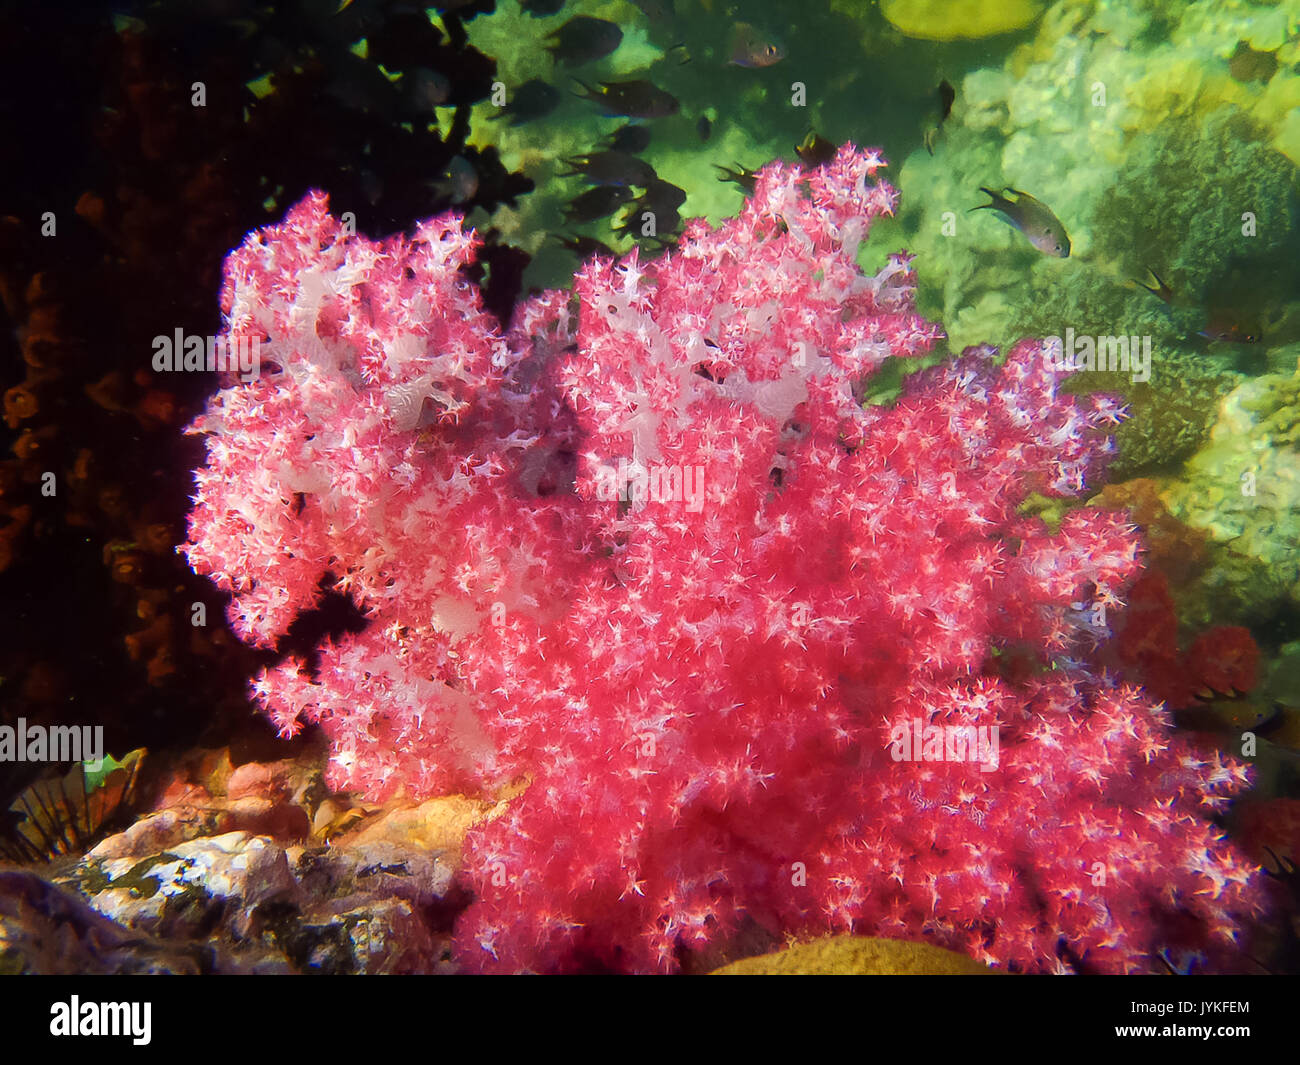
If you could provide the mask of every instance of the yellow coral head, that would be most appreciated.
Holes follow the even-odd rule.
[[[881,9],[886,19],[907,36],[932,40],[974,39],[992,36],[1023,28],[1035,20],[1043,10],[1042,0],[882,0]]]

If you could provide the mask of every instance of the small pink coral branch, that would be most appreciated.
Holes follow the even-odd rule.
[[[669,255],[588,262],[573,289],[527,300],[507,335],[497,331],[462,273],[476,245],[452,215],[382,243],[344,235],[317,195],[229,256],[223,300],[231,332],[261,335],[266,373],[221,391],[193,427],[209,441],[185,549],[192,565],[232,593],[231,620],[244,640],[272,647],[330,579],[370,620],[363,633],[322,645],[316,669],[292,659],[258,677],[253,690],[284,736],[313,721],[331,740],[330,783],[380,799],[527,780],[527,787],[468,839],[464,876],[477,897],[458,925],[457,950],[465,967],[487,970],[666,970],[756,924],[775,934],[844,931],[930,940],[997,964],[1027,970],[1150,971],[1160,950],[1222,962],[1262,900],[1256,872],[1208,821],[1247,781],[1246,771],[1175,738],[1162,709],[1082,664],[1140,565],[1135,530],[1113,512],[1074,508],[1055,531],[1020,510],[1029,493],[1080,494],[1112,451],[1113,401],[1067,396],[1038,343],[1018,344],[1001,364],[985,349],[912,376],[895,405],[863,407],[862,383],[889,358],[924,355],[942,332],[916,314],[907,257],[865,276],[855,262],[873,219],[896,208],[878,156],[847,146],[821,170],[768,165],[740,215],[715,230],[696,220]]]

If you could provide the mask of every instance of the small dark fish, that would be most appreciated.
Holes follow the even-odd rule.
[[[632,199],[633,193],[628,187],[620,185],[601,185],[586,191],[569,202],[564,208],[566,221],[571,224],[585,224],[613,214],[620,207]]]
[[[634,5],[642,11],[649,21],[660,24],[675,18],[674,0],[630,0]]]
[[[688,46],[684,41],[670,46],[665,53],[665,60],[670,55],[676,53],[679,57],[676,61],[676,66],[683,66],[687,65],[693,61],[693,57]]]
[[[733,28],[730,38],[728,63],[747,68],[761,68],[770,67],[785,57],[785,49],[781,43],[749,23],[739,21]]]
[[[603,146],[611,150],[632,153],[642,152],[649,144],[651,139],[651,132],[648,126],[633,124],[625,124],[615,131],[603,142]]]
[[[332,57],[329,82],[324,92],[348,109],[386,117],[395,115],[400,96],[399,90],[380,72],[378,64],[366,61],[348,51]]]
[[[533,17],[544,17],[556,14],[563,8],[565,0],[520,0],[520,8]]]
[[[509,118],[509,125],[516,126],[548,116],[558,105],[562,98],[562,93],[550,83],[538,78],[534,78],[520,85],[511,95],[507,104],[494,118]]]
[[[746,194],[752,194],[755,188],[756,176],[756,171],[738,164],[733,168],[728,168],[714,163],[715,169],[719,171],[719,180],[732,182],[739,186]]]
[[[584,235],[574,236],[565,236],[557,234],[552,234],[555,240],[564,247],[572,251],[580,258],[584,260],[597,256],[613,257],[617,254],[605,243],[593,237]]]
[[[615,227],[615,232],[637,239],[649,238],[657,239],[678,229],[682,221],[678,209],[685,201],[687,193],[678,186],[657,178],[647,186],[644,194],[632,205],[620,226]],[[646,228],[653,221],[653,233],[647,233]]]
[[[463,156],[458,155],[451,160],[444,178],[441,183],[450,196],[452,203],[459,205],[471,200],[477,194],[479,183],[479,175],[473,164]]]
[[[657,118],[676,114],[680,109],[679,101],[646,79],[619,82],[603,83],[598,91],[580,81],[577,83],[587,92],[576,94],[601,105],[607,115],[619,115],[635,118]]]
[[[1248,730],[1259,736],[1277,732],[1286,720],[1281,704],[1259,705],[1246,699],[1232,697],[1207,687],[1196,693],[1199,701],[1176,712],[1176,726],[1202,732],[1216,732],[1240,735],[1242,731]]]
[[[557,62],[573,66],[580,65],[600,59],[610,54],[618,48],[623,36],[621,29],[613,22],[588,16],[576,16],[547,36],[551,43],[546,46]]]
[[[706,142],[711,138],[712,132],[712,123],[707,115],[701,115],[697,123],[696,130],[699,137],[702,142]]]
[[[1196,334],[1211,341],[1239,344],[1255,344],[1261,340],[1260,331],[1245,324],[1241,316],[1232,308],[1221,307],[1206,311],[1206,325]],[[1154,285],[1134,280],[1137,285],[1154,295],[1172,308],[1190,306],[1186,300],[1175,303],[1176,296],[1172,288],[1152,269],[1148,267],[1148,272],[1154,281]]]
[[[794,149],[796,153],[805,166],[812,167],[821,166],[833,159],[837,150],[836,146],[816,133],[810,131],[801,144]]]
[[[621,225],[615,227],[615,232],[623,236],[639,240],[646,239],[662,240],[662,235],[673,233],[681,224],[680,214],[675,210],[639,200],[631,206]],[[645,231],[652,220],[653,232]]]
[[[1238,344],[1254,344],[1259,342],[1261,337],[1258,331],[1247,326],[1242,322],[1235,312],[1229,309],[1220,309],[1209,312],[1207,323],[1197,334],[1210,340]]]
[[[428,113],[444,103],[449,98],[451,87],[449,79],[439,72],[423,67],[415,67],[403,73],[401,84],[409,103],[418,113]]]
[[[945,80],[941,81],[939,86],[940,108],[940,126],[949,117],[956,95],[956,91],[952,85]]]
[[[686,191],[678,186],[656,177],[644,186],[645,191],[638,202],[638,206],[670,210],[674,210],[682,205],[687,197]]]
[[[945,80],[941,81],[939,87],[940,111],[937,123],[927,127],[923,134],[923,143],[930,155],[934,155],[934,146],[941,130],[950,113],[955,100],[956,92],[952,85]]]
[[[651,165],[638,157],[626,152],[607,150],[565,160],[572,170],[559,174],[565,176],[582,175],[590,184],[603,185],[635,185],[644,187],[655,178],[655,171]]]
[[[1017,196],[1014,201],[986,187],[979,189],[991,197],[991,203],[978,206],[970,210],[992,209],[1001,215],[1006,222],[1023,233],[1032,245],[1043,254],[1061,258],[1069,257],[1071,247],[1070,240],[1062,224],[1048,207],[1033,197],[1016,189],[1007,187],[1002,190]]]

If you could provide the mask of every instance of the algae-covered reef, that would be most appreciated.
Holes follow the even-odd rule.
[[[917,252],[921,307],[943,318],[953,350],[1028,335],[1150,336],[1152,357],[1149,383],[1118,373],[1090,375],[1085,387],[1119,390],[1132,400],[1137,418],[1120,433],[1119,473],[1174,467],[1203,443],[1220,399],[1247,375],[1295,365],[1290,345],[1300,337],[1300,212],[1297,208],[1297,164],[1300,160],[1300,2],[1262,6],[1237,0],[1184,4],[1064,0],[1046,11],[1032,40],[1018,46],[1003,63],[970,70],[956,81],[957,99],[935,152],[915,150],[901,167],[904,239]],[[1067,259],[1046,258],[988,212],[971,215],[981,185],[1024,189],[1046,200],[1071,235],[1074,250]]]

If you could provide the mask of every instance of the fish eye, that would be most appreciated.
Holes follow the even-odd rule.
[[[776,55],[777,50],[775,46],[771,44],[769,44],[766,49],[766,53],[770,56]]]

